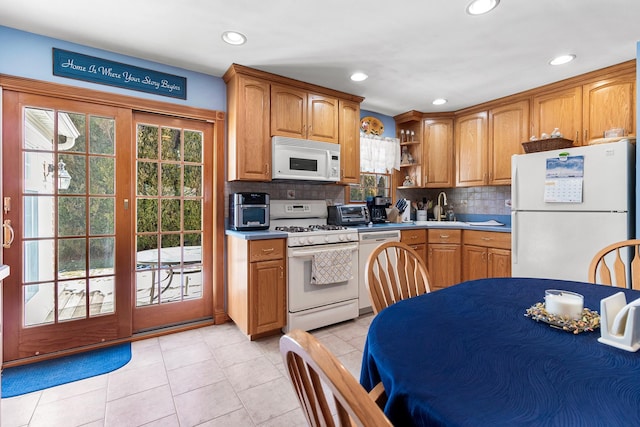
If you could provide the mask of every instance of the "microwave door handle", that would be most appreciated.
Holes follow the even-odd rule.
[[[328,179],[332,178],[331,177],[331,151],[327,150],[326,153],[326,162],[327,166],[326,170],[326,174],[325,178]]]

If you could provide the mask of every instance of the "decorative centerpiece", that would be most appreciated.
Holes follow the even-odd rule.
[[[547,290],[545,293],[545,303],[540,302],[527,309],[525,315],[537,321],[541,321],[557,328],[577,334],[586,331],[592,331],[600,326],[600,317],[598,313],[587,308],[583,308],[583,296],[572,292],[557,290]]]

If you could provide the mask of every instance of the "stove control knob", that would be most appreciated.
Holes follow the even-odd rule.
[[[290,243],[289,241],[290,246],[297,246],[298,244],[298,239],[296,238],[290,238]]]
[[[327,234],[324,238],[325,243],[329,243],[330,239],[330,238]]]
[[[315,239],[311,236],[307,239],[308,244],[313,244],[315,243]]]
[[[345,241],[346,240],[346,236],[344,234],[340,234],[339,236],[339,240],[341,241]]]

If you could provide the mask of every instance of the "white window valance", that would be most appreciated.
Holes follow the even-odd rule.
[[[361,134],[360,139],[360,168],[362,172],[389,173],[394,169],[400,170],[400,159],[401,153],[400,146],[400,142],[398,138],[393,138],[383,137]]]

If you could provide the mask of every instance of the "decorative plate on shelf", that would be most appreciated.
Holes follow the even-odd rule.
[[[368,116],[362,118],[360,122],[360,130],[366,134],[375,135],[379,136],[383,134],[384,130],[384,126],[380,120],[374,117]]]

